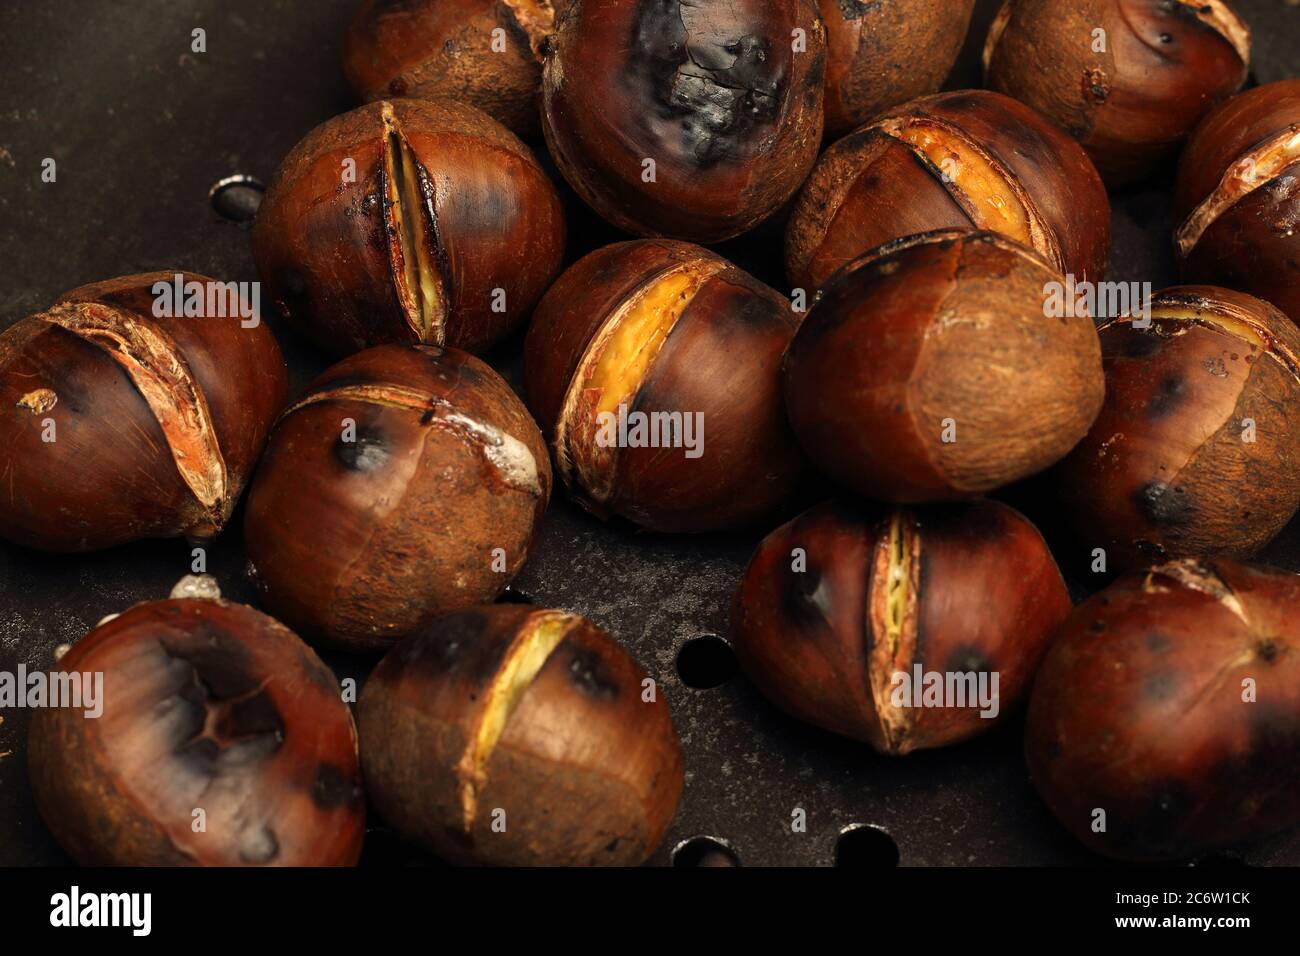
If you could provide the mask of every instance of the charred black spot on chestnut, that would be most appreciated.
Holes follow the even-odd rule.
[[[1159,354],[1165,345],[1164,337],[1151,330],[1132,329],[1123,338],[1123,354],[1128,357],[1141,359],[1148,358]]]
[[[1146,638],[1146,645],[1149,650],[1155,653],[1163,653],[1169,651],[1173,644],[1171,637],[1165,633],[1157,631],[1151,631]],[[1104,622],[1102,622],[1104,630]]]
[[[1098,634],[1104,633],[1106,629],[1106,625],[1104,621],[1100,620],[1096,620],[1091,625],[1090,629],[1093,633]]]
[[[1270,664],[1275,663],[1280,652],[1279,645],[1277,641],[1271,638],[1260,641],[1256,646],[1255,651],[1257,656],[1262,660]]]
[[[359,799],[359,790],[354,779],[350,779],[335,765],[323,762],[318,769],[311,790],[312,801],[318,806],[329,809],[343,806]]]
[[[946,673],[955,674],[991,674],[995,669],[993,664],[981,648],[973,645],[961,645],[954,649],[945,662],[943,669]]]
[[[1177,675],[1172,672],[1159,672],[1151,675],[1147,678],[1144,693],[1153,700],[1166,700],[1175,695],[1179,688],[1181,683]]]
[[[1186,525],[1195,518],[1195,507],[1190,495],[1184,489],[1161,480],[1149,481],[1135,494],[1135,503],[1141,513],[1152,523],[1159,526]]]
[[[1170,374],[1162,378],[1155,393],[1152,397],[1148,406],[1148,415],[1153,418],[1165,417],[1176,411],[1181,404],[1186,400],[1189,391],[1188,384],[1185,378],[1177,374]]]
[[[347,470],[363,473],[373,472],[385,467],[391,456],[388,443],[382,431],[373,427],[363,432],[359,431],[355,436],[341,434],[334,444],[334,456]]]
[[[589,697],[599,700],[611,700],[619,696],[619,688],[606,671],[599,655],[589,650],[578,648],[569,648],[568,676],[572,684]]]

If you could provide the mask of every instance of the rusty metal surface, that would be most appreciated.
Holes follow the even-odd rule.
[[[342,32],[355,0],[85,0],[36,3],[6,1],[0,11],[0,328],[81,283],[122,274],[177,267],[233,280],[255,280],[247,229],[214,213],[207,194],[217,180],[241,172],[267,181],[283,154],[311,127],[352,105],[338,67]],[[1018,720],[971,744],[892,760],[789,719],[762,700],[740,675],[714,688],[688,688],[677,672],[678,649],[699,635],[725,635],[731,593],[758,535],[672,539],[599,523],[557,498],[534,556],[513,586],[520,595],[589,615],[629,646],[667,693],[687,753],[687,785],[678,817],[653,863],[668,864],[673,846],[701,834],[723,839],[745,864],[832,864],[842,828],[865,823],[884,830],[859,831],[842,849],[860,862],[907,865],[1093,863],[1052,820],[1027,783]],[[0,670],[51,665],[55,646],[76,640],[105,615],[160,596],[188,569],[189,547],[180,541],[144,543],[88,556],[46,556],[0,543]],[[11,709],[0,716],[0,865],[68,862],[40,821],[28,792],[24,754],[27,714]],[[1173,282],[1168,190],[1158,181],[1116,195],[1111,279]],[[1255,77],[1262,82],[1300,74],[1300,8],[1285,0],[1242,0],[1238,6],[1256,30]],[[209,565],[229,598],[250,601],[237,515],[209,552]],[[780,289],[777,225],[719,249]],[[618,236],[566,196],[572,209],[569,259]],[[401,846],[374,821],[364,862],[377,866],[431,862]],[[977,50],[996,3],[983,1],[951,88],[978,84]],[[1300,832],[1246,849],[1239,859],[1256,864],[1300,863]],[[298,388],[326,364],[323,358],[277,325]],[[1300,570],[1300,526],[1293,524],[1266,556],[1281,566]],[[1050,525],[1050,511],[1028,487],[1009,492],[1018,505]],[[489,356],[518,385],[517,339]],[[363,675],[365,663],[331,657],[340,675]],[[207,31],[207,53],[189,53],[193,28]],[[59,163],[56,184],[39,180],[45,156]],[[794,808],[807,812],[807,833],[790,832]],[[1075,576],[1076,595],[1086,592],[1087,582]]]

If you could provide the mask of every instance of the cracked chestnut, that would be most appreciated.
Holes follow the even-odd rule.
[[[453,100],[477,107],[520,136],[530,138],[540,131],[537,99],[541,76],[541,49],[546,36],[554,30],[555,8],[563,9],[569,0],[463,0],[366,0],[351,22],[346,34],[342,68],[358,97],[365,101],[406,96],[435,101]]]
[[[1199,121],[1214,105],[1238,91],[1247,78],[1251,47],[1249,27],[1226,0],[1007,0],[990,29],[983,54],[987,85],[1035,108],[1082,143],[1108,185],[1113,187],[1141,179],[1171,157]]]
[[[816,159],[822,133],[825,30],[814,0],[751,0],[688,2],[681,0],[577,0],[557,21],[556,33],[547,44],[542,79],[542,126],[555,164],[582,199],[610,223],[633,234],[715,242],[741,234],[771,214],[797,191]]]
[[[1099,281],[1104,273],[1110,244],[1110,209],[1104,185],[1081,146],[1026,105],[997,93],[971,89],[921,98],[891,110],[832,145],[823,154],[799,196],[787,226],[785,251],[787,274],[795,287],[816,290],[837,270],[867,250],[894,239],[937,229],[965,229],[997,232],[1037,250],[1058,273],[1073,275],[1077,281]]]
[[[1175,195],[1176,222],[1175,246],[1185,279],[1225,286],[1260,297],[1284,311],[1294,322],[1300,322],[1300,79],[1266,84],[1229,99],[1211,112],[1194,132],[1180,160]]]
[[[101,714],[91,718],[84,707],[44,707],[33,712],[29,738],[28,773],[41,816],[65,850],[83,865],[108,866],[244,865],[343,866],[356,864],[364,835],[364,811],[355,726],[335,676],[297,636],[275,620],[247,606],[217,600],[175,599],[140,604],[101,623],[60,659],[56,675],[102,675]]]
[[[673,817],[683,785],[683,757],[665,700],[656,693],[642,668],[606,632],[576,614],[517,605],[491,605],[444,616],[390,650],[366,682],[359,706],[366,788],[374,807],[398,832],[453,863],[538,866],[642,864],[656,849]]]
[[[827,65],[825,83],[825,123],[828,134],[841,135],[865,122],[883,110],[940,88],[956,61],[969,28],[975,4],[974,0],[892,0],[888,3],[873,3],[862,0],[817,0],[827,33]]]
[[[83,286],[64,294],[52,308],[19,321],[0,335],[0,472],[6,492],[0,496],[0,537],[41,550],[72,552],[106,548],[141,539],[186,536],[199,541],[215,536],[226,523],[261,451],[274,417],[286,401],[287,371],[273,334],[254,314],[241,318],[241,306],[225,298],[230,287],[194,273],[159,272],[127,276]],[[190,300],[188,292],[164,315],[155,287],[173,289],[179,276],[182,290],[199,282],[206,295]],[[224,296],[219,306],[211,291]]]
[[[1077,608],[1054,640],[1033,686],[1026,726],[1026,753],[1033,782],[1057,818],[1079,840],[1099,854],[1131,861],[1182,861],[1300,824],[1300,596],[1300,576],[1225,560],[1185,559],[1127,575]]]
[[[308,134],[284,159],[259,210],[253,237],[257,267],[271,302],[302,332],[327,351],[341,356],[373,345],[428,343],[481,352],[521,323],[560,268],[566,229],[556,190],[527,147],[497,122],[469,105],[400,99],[376,102],[331,119]]]
[[[1024,698],[1051,636],[1071,610],[1070,598],[1057,566],[1037,529],[1014,509],[990,499],[898,510],[842,500],[821,503],[765,537],[749,564],[733,602],[732,635],[741,666],[766,697],[797,719],[865,742],[881,753],[895,755],[957,743],[990,729]]]
[[[997,234],[948,231],[920,235],[889,243],[849,264],[828,284],[791,343],[785,360],[784,387],[790,422],[809,458],[833,479],[869,498],[910,503],[975,496],[1036,473],[1060,459],[1086,434],[1102,404],[1104,385],[1097,333],[1086,311],[1049,318],[1047,285],[1060,280],[1048,262],[1032,250]]]
[[[548,502],[552,476],[542,436],[520,400],[491,368],[464,352],[430,346],[389,345],[360,352],[325,371],[278,420],[250,491],[245,522],[245,543],[254,578],[269,608],[309,639],[359,651],[383,649],[440,612],[495,599],[522,567]]]
[[[1054,474],[1080,541],[1104,548],[1113,567],[1126,568],[1168,558],[1214,555],[1243,558],[1262,550],[1300,509],[1300,331],[1275,308],[1248,295],[1214,287],[1188,286],[1165,289],[1152,297],[1149,328],[1131,317],[1108,320],[1099,327],[1107,392],[1101,411],[1091,430]]]
[[[557,470],[573,498],[597,516],[620,515],[652,530],[675,532],[718,530],[751,524],[779,507],[795,492],[805,467],[784,415],[780,392],[780,360],[798,322],[790,301],[717,255],[695,245],[669,240],[640,240],[608,246],[589,255],[567,270],[540,302],[525,342],[525,376],[529,402],[553,447]]]

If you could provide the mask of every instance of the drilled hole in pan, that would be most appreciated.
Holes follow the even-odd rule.
[[[499,603],[524,604],[536,604],[534,598],[529,594],[512,586],[506,588],[499,597]]]
[[[265,187],[259,180],[252,176],[237,174],[218,180],[209,190],[209,200],[213,209],[225,219],[240,223],[250,222],[255,217],[264,195]]]
[[[717,867],[724,868],[741,866],[739,855],[732,846],[720,838],[708,836],[696,836],[679,843],[672,852],[672,866],[677,867]]]
[[[835,865],[841,867],[874,868],[890,868],[898,865],[900,856],[897,844],[889,833],[879,826],[868,824],[851,824],[841,830],[835,846]]]
[[[737,673],[738,665],[734,652],[726,640],[714,634],[703,634],[687,640],[679,650],[676,659],[676,670],[679,677],[686,686],[697,689],[715,688],[727,682]]]

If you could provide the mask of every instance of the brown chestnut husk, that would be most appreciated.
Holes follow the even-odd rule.
[[[525,145],[489,116],[465,104],[400,99],[376,102],[331,119],[308,134],[285,158],[260,207],[253,235],[257,269],[272,301],[299,330],[327,351],[341,356],[373,345],[427,343],[480,352],[501,339],[524,320],[561,265],[565,239],[563,214],[555,188]]]
[[[1174,234],[1176,251],[1185,279],[1229,287],[1265,299],[1300,324],[1300,80],[1288,80],[1259,86],[1221,104],[1196,128],[1180,160],[1175,195],[1175,212],[1180,225]]]
[[[957,743],[992,728],[1022,700],[1051,635],[1070,612],[1070,598],[1057,566],[1037,529],[1014,509],[990,499],[904,510],[837,501],[820,504],[764,538],[747,569],[732,606],[735,650],[747,674],[769,699],[799,720],[866,742],[881,753],[895,755]],[[925,689],[917,700],[913,686],[933,687],[936,673],[941,686],[961,687],[967,695],[928,702]]]
[[[358,651],[384,649],[440,612],[495,599],[522,567],[550,497],[551,471],[542,437],[520,400],[491,368],[467,353],[433,346],[391,346],[369,349],[328,368],[278,420],[248,498],[244,537],[255,580],[268,606],[307,638]]]
[[[1079,282],[1096,282],[1104,275],[1110,242],[1110,210],[1104,185],[1081,146],[1026,105],[996,92],[968,90],[923,97],[889,111],[832,145],[821,157],[797,200],[787,227],[785,252],[787,272],[794,287],[815,290],[837,270],[866,251],[891,240],[932,230],[955,229],[997,232],[1037,250],[1059,273],[1072,275]]]
[[[683,785],[682,753],[664,698],[646,690],[651,683],[639,665],[601,629],[576,614],[517,605],[493,605],[448,614],[390,650],[363,687],[359,710],[366,788],[376,809],[397,831],[449,861],[465,864],[544,866],[641,864],[655,851],[673,817]]]
[[[814,0],[742,0],[693,4],[679,0],[579,0],[561,15],[546,49],[542,85],[542,130],[557,166],[580,197],[611,224],[632,234],[714,242],[740,235],[770,215],[793,195],[814,164],[822,136],[825,30]]]
[[[780,359],[798,323],[790,301],[722,258],[696,245],[668,240],[643,240],[612,245],[589,255],[567,270],[540,302],[525,342],[525,376],[529,401],[554,450],[557,470],[572,496],[599,518],[618,514],[648,529],[672,532],[719,530],[749,525],[778,508],[796,491],[805,465],[785,418],[780,395]]]
[[[1189,859],[1300,824],[1300,777],[1296,773],[1300,728],[1300,576],[1225,560],[1184,559],[1127,575],[1076,609],[1052,644],[1033,687],[1026,726],[1026,753],[1034,784],[1059,821],[1090,849],[1116,859],[1153,862]]]
[[[825,123],[828,134],[843,135],[887,108],[939,90],[957,60],[971,22],[976,0],[893,0],[889,3],[865,3],[855,0],[817,0],[827,33],[827,63],[825,85]]]
[[[1106,381],[1106,399],[1093,427],[1054,474],[1079,539],[1105,549],[1110,566],[1128,568],[1170,558],[1216,555],[1239,558],[1255,554],[1278,534],[1300,507],[1300,332],[1279,310],[1253,297],[1212,286],[1184,286],[1163,290],[1151,298],[1149,328],[1133,316],[1108,320],[1099,327]]]
[[[464,102],[480,109],[517,134],[528,139],[540,132],[537,99],[541,76],[541,48],[554,27],[555,9],[567,6],[568,0],[408,0],[397,5],[389,0],[366,0],[347,28],[342,68],[358,97],[365,101],[406,96],[427,100]]]
[[[83,286],[64,294],[52,308],[19,321],[0,335],[0,470],[6,489],[0,500],[0,536],[39,550],[74,552],[106,548],[141,539],[186,536],[200,541],[215,536],[228,520],[287,394],[287,371],[273,334],[256,314],[240,315],[251,303],[232,303],[223,291],[220,305],[209,292],[226,286],[205,276],[175,271],[125,276]],[[155,287],[177,288],[182,296],[161,298]]]
[[[1048,286],[1060,280],[1048,262],[1028,248],[995,234],[950,231],[925,234],[886,244],[854,261],[829,282],[791,343],[784,364],[784,392],[791,425],[811,460],[835,480],[867,497],[900,503],[973,497],[1041,471],[1060,459],[1086,434],[1102,404],[1104,385],[1097,333],[1085,310],[1050,318]]]
[[[29,736],[28,772],[40,814],[65,850],[82,864],[101,866],[251,865],[348,866],[357,863],[364,834],[364,811],[355,726],[335,676],[297,636],[275,620],[251,608],[219,600],[175,599],[141,604],[108,619],[71,648],[57,666],[58,675],[102,674],[102,712],[97,718],[69,705],[35,710]]]
[[[983,54],[987,86],[1031,105],[1081,142],[1109,186],[1123,185],[1147,176],[1161,163],[1173,157],[1182,141],[1213,106],[1239,90],[1247,78],[1251,47],[1249,25],[1223,0],[1007,0],[990,29]]]

